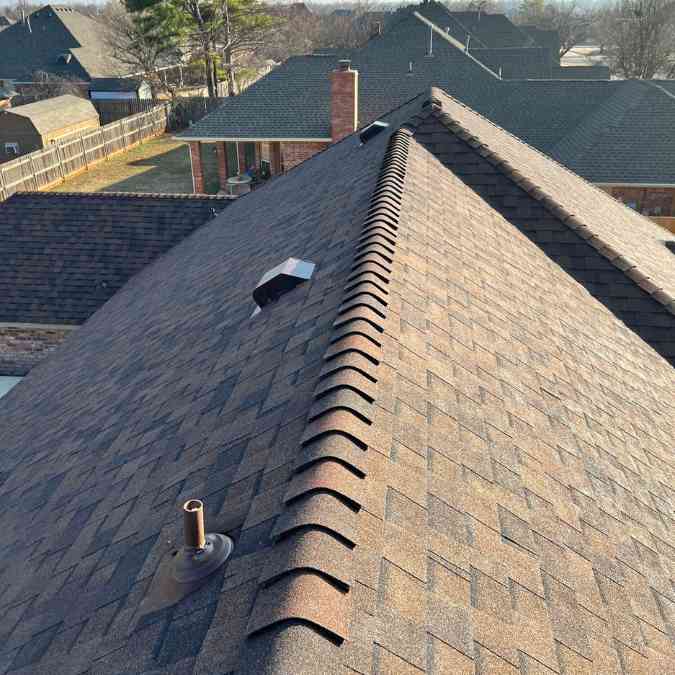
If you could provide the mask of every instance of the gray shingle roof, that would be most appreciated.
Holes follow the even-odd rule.
[[[474,11],[450,11],[449,14],[462,26],[488,48],[507,48],[532,46],[535,42],[530,36],[515,25],[503,14],[496,14]]]
[[[540,47],[517,47],[515,48],[470,49],[470,54],[487,66],[494,72],[500,74],[503,79],[553,79],[553,69],[551,53],[548,48]]]
[[[219,198],[182,195],[156,195],[121,193],[18,193],[0,204],[0,315],[0,322],[44,324],[81,324],[124,285],[133,275],[213,217],[225,207],[227,201]]]
[[[47,5],[29,14],[30,30],[27,23],[18,22],[0,32],[0,77],[22,81],[31,81],[34,73],[40,71],[78,81],[86,81],[93,77],[117,76],[123,74],[124,68],[109,57],[103,41],[104,26],[93,19],[83,15],[69,7]],[[68,64],[59,56],[71,53],[73,57]]]
[[[497,86],[498,78],[478,62],[457,49],[440,35],[436,34],[433,58],[426,58],[429,38],[429,27],[409,14],[389,28],[381,37],[373,39],[364,50],[341,50],[337,55],[333,50],[326,56],[317,55],[293,57],[248,88],[244,94],[226,100],[222,106],[178,136],[185,138],[330,138],[330,91],[329,74],[340,58],[351,58],[353,67],[359,70],[359,121],[364,125],[424,90],[433,82],[443,83],[469,104],[476,106]],[[408,74],[410,61],[413,65],[413,75]]]
[[[13,115],[23,117],[29,120],[40,134],[47,134],[71,125],[79,124],[93,119],[98,120],[98,114],[92,103],[88,100],[74,95],[64,95],[6,109],[1,115]]]
[[[491,70],[466,54],[438,32],[434,33],[434,57],[426,58],[430,27],[409,12],[402,12],[383,35],[370,41],[365,49],[291,58],[239,96],[232,98],[179,136],[192,139],[329,138],[330,96],[329,74],[339,58],[348,57],[359,72],[359,124],[365,125],[429,86],[438,86],[540,150],[547,152],[587,179],[614,182],[675,184],[675,137],[667,131],[673,118],[673,100],[641,88],[630,82],[604,79],[540,80],[499,80]],[[599,153],[586,152],[583,142],[586,135],[602,146]],[[593,125],[593,119],[603,120],[604,127],[596,129]],[[577,148],[578,153],[562,151],[566,148]],[[523,47],[505,53],[523,53]],[[412,61],[413,74],[407,74]],[[502,50],[487,50],[492,55]]]
[[[549,150],[551,156],[594,182],[675,184],[675,137],[672,132],[675,115],[675,97],[670,96],[659,87],[648,81],[623,81],[603,106],[599,107]]]
[[[595,672],[673,672],[673,474],[670,465],[675,414],[674,369],[646,343],[576,276],[559,265],[550,242],[578,251],[591,272],[605,260],[624,282],[616,290],[659,302],[607,257],[603,237],[666,288],[671,274],[653,247],[663,231],[436,90],[389,115],[390,128],[364,145],[351,136],[231,205],[228,211],[141,272],[45,363],[0,401],[0,483],[2,540],[0,646],[3,668],[22,673],[324,673]],[[205,498],[208,528],[233,535],[235,555],[207,584],[178,604],[148,615],[142,610],[155,572],[180,540],[177,505],[194,496]],[[290,255],[316,262],[316,275],[251,320],[251,292],[260,274]],[[574,202],[579,220],[564,219],[558,199]]]
[[[597,79],[601,80],[610,79],[610,70],[608,66],[600,65],[589,65],[587,66],[559,66],[553,68],[552,76],[557,79]]]

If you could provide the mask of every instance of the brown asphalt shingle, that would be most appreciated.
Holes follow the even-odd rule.
[[[673,368],[599,297],[594,297],[519,220],[527,212],[553,226],[536,201],[476,152],[457,145],[443,115],[456,105],[433,92],[439,104],[423,106],[423,96],[388,116],[393,129],[362,145],[352,136],[227,209],[226,219],[204,227],[143,272],[88,322],[58,356],[38,368],[0,403],[0,494],[4,502],[0,626],[2,666],[11,672],[398,673],[670,672],[674,669]],[[145,612],[153,573],[180,540],[177,505],[195,495],[206,500],[208,529],[230,533],[235,540],[235,555],[206,585],[171,608]],[[251,320],[251,292],[261,273],[291,254],[318,263],[314,277]],[[635,222],[628,210],[595,191],[598,202],[614,212],[617,230]],[[521,171],[529,170],[530,149],[511,144],[511,161]],[[462,111],[464,130],[480,138],[482,123]],[[646,221],[639,226],[652,238],[658,231]],[[555,166],[548,160],[540,175],[552,177]],[[495,146],[502,142],[499,130],[491,129]]]

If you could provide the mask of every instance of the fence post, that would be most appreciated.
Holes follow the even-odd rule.
[[[83,161],[85,166],[88,170],[88,163],[86,153],[86,147],[84,141],[84,137],[80,135],[80,140],[82,148],[83,156]]]
[[[60,175],[62,181],[65,181],[66,176],[65,171],[64,163],[63,162],[61,150],[61,145],[59,141],[55,145],[56,150],[56,154],[58,165]]]
[[[28,157],[30,158],[30,163],[35,191],[39,191],[39,188],[37,176],[37,171],[35,165],[34,157],[34,153],[29,153]]]

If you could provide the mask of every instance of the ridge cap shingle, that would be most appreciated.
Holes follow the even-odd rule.
[[[280,519],[285,524],[272,534],[274,542],[249,619],[246,632],[249,638],[279,624],[298,623],[312,626],[332,641],[339,644],[349,637],[350,590],[352,585],[351,566],[356,545],[353,519],[364,504],[368,468],[367,453],[376,441],[371,432],[374,416],[372,391],[383,349],[377,336],[384,332],[388,292],[384,287],[391,273],[390,256],[394,254],[399,205],[389,197],[392,192],[400,194],[404,184],[411,127],[403,125],[390,136],[353,258],[350,272],[324,361],[301,442],[302,450],[285,494]],[[379,258],[380,271],[376,284],[369,281],[371,258]],[[382,253],[382,231],[387,232],[388,255]],[[312,547],[311,540],[321,538],[321,545]],[[344,518],[334,517],[335,510],[344,512]],[[341,569],[336,568],[334,560],[342,560]],[[329,389],[323,386],[331,378]]]

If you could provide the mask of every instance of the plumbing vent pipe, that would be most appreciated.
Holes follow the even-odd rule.
[[[200,549],[204,549],[206,542],[206,538],[204,525],[203,504],[200,500],[193,499],[186,502],[183,507],[184,521],[184,533],[185,545],[187,548]]]
[[[192,587],[218,569],[229,557],[233,549],[233,543],[231,539],[223,534],[213,533],[206,533],[204,519],[203,502],[197,499],[191,499],[184,503],[183,508],[184,534],[184,546],[176,552],[173,561],[172,578],[180,584],[187,584]]]

